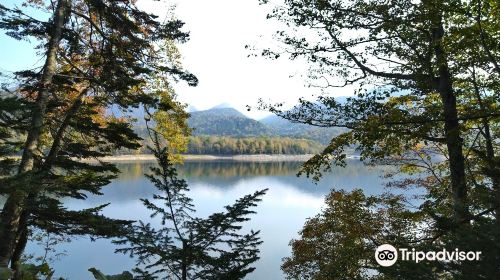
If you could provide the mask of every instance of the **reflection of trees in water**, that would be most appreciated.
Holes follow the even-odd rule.
[[[179,174],[191,184],[206,184],[218,188],[229,188],[237,184],[240,180],[266,176],[271,181],[277,182],[288,185],[306,192],[320,194],[327,193],[332,188],[340,189],[341,188],[349,189],[356,188],[361,188],[366,190],[370,193],[379,191],[383,183],[380,177],[384,172],[384,168],[379,167],[375,168],[365,166],[364,164],[357,160],[350,160],[346,168],[335,168],[327,174],[326,173],[317,185],[311,179],[304,176],[298,177],[296,175],[301,166],[302,162],[251,162],[229,161],[188,161],[178,167]],[[154,162],[134,162],[136,163],[119,164],[118,166],[122,172],[116,183],[120,182],[124,183],[128,181],[137,180],[143,178],[143,174],[149,172],[149,168],[155,164]]]
[[[180,177],[186,178],[191,187],[201,185],[219,189],[229,189],[235,186],[243,180],[262,178],[262,187],[272,188],[279,185],[321,197],[329,192],[332,188],[349,190],[355,188],[363,188],[368,194],[381,193],[383,181],[380,177],[383,173],[383,168],[370,168],[356,160],[350,160],[346,168],[338,168],[323,176],[322,180],[316,185],[309,177],[295,177],[302,163],[298,162],[250,162],[228,161],[188,161],[178,167]],[[143,175],[149,172],[149,168],[156,164],[152,162],[130,162],[116,164],[121,171],[118,178],[111,183],[109,187],[103,189],[105,195],[100,197],[91,196],[88,201],[95,203],[117,202],[129,201],[151,196],[154,191],[153,187]]]
[[[139,178],[144,176],[144,173],[149,173],[150,171],[150,167],[152,167],[156,165],[156,163],[152,161],[148,162],[141,161],[138,161],[134,162],[129,162],[117,163],[116,165],[117,167],[120,171],[121,172],[118,177],[118,180],[131,180]]]
[[[201,178],[224,177],[241,177],[264,176],[287,175],[292,175],[298,171],[301,165],[301,162],[249,162],[227,161],[212,161],[210,162],[185,162],[183,166],[179,168],[179,173],[187,178]]]
[[[178,166],[178,171],[181,176],[188,179],[200,178],[229,177],[247,177],[260,176],[295,175],[299,170],[301,166],[302,162],[248,162],[223,160],[221,161],[187,161],[183,164]],[[363,176],[368,173],[375,172],[379,174],[384,170],[381,168],[369,168],[359,161],[355,160],[350,160],[346,168],[336,168],[324,177],[333,176],[346,176],[350,177]],[[119,179],[124,180],[142,177],[144,173],[149,172],[149,168],[156,164],[153,162],[134,162],[130,163],[119,163],[117,165],[121,172]]]
[[[178,171],[180,176],[188,179],[193,178],[236,177],[270,176],[279,175],[295,175],[301,166],[301,162],[245,162],[224,160],[226,161],[185,161],[182,165],[178,165]],[[156,164],[152,162],[135,162],[133,163],[121,163],[116,166],[122,171],[118,179],[124,180],[137,178],[148,172],[150,167]]]

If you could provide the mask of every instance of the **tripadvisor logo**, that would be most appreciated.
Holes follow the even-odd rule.
[[[397,261],[398,255],[396,248],[389,244],[383,244],[378,247],[375,252],[375,258],[378,264],[385,267],[391,266]]]
[[[478,251],[460,251],[457,249],[450,251],[444,249],[440,251],[430,251],[426,252],[422,251],[417,251],[414,249],[401,248],[398,250],[393,246],[389,244],[383,244],[378,247],[375,252],[375,259],[379,265],[386,267],[394,265],[398,259],[402,261],[413,261],[417,263],[424,260],[431,261],[469,261],[478,261],[482,252]]]

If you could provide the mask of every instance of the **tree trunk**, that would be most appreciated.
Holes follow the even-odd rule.
[[[493,143],[489,122],[485,117],[482,121],[483,125],[486,150],[487,175],[486,175],[491,178],[493,194],[492,203],[492,209],[494,207],[496,222],[500,229],[500,173],[498,169],[495,157],[495,153]],[[485,109],[479,94],[478,99],[483,111]]]
[[[17,240],[13,254],[11,258],[11,269],[15,272],[13,280],[19,279],[18,263],[27,244],[28,232],[28,221],[31,211],[29,207],[33,203],[35,203],[36,195],[35,193],[30,193],[27,200],[28,204],[24,209],[19,221],[18,232],[15,239]],[[65,117],[55,136],[50,150],[42,167],[41,166],[42,171],[50,169],[61,147],[62,141],[66,130],[69,125],[71,120],[75,115],[83,103],[83,98],[87,92],[88,88],[85,88],[80,94],[67,112]]]
[[[186,241],[183,240],[182,243],[182,252],[183,252],[181,268],[182,272],[181,270],[182,276],[181,274],[182,280],[187,280],[187,254],[188,254],[187,250],[187,246]]]
[[[59,0],[55,12],[53,19],[50,37],[46,54],[46,58],[40,83],[38,89],[38,95],[33,108],[32,113],[30,129],[25,143],[19,169],[17,174],[22,174],[27,173],[33,170],[34,162],[34,156],[39,140],[42,129],[51,85],[53,77],[57,69],[57,52],[61,40],[63,27],[69,13],[69,9],[71,4],[70,0]],[[5,204],[1,215],[0,226],[0,267],[7,267],[14,250],[21,215],[27,194],[25,190],[19,189],[13,192],[8,198]]]
[[[24,207],[25,193],[21,191],[15,191],[10,195],[5,204],[3,210],[1,214],[2,217],[0,223],[0,267],[8,267],[12,252],[14,248],[21,214]]]
[[[55,159],[56,161],[57,156],[60,151],[62,144],[66,131],[69,126],[71,121],[83,104],[83,100],[90,87],[86,87],[88,88],[83,89],[74,102],[69,108],[66,114],[65,113],[64,119],[62,123],[59,127],[54,138],[51,148],[47,155],[46,159],[42,167],[43,170],[49,170],[52,166]]]
[[[467,185],[465,171],[465,160],[462,149],[463,145],[463,140],[460,135],[460,128],[458,119],[456,95],[453,89],[453,84],[446,55],[442,45],[442,40],[444,33],[444,29],[440,21],[437,28],[433,30],[434,40],[434,50],[438,65],[438,80],[435,88],[439,92],[443,106],[444,126],[446,143],[448,152],[451,187],[452,192],[453,212],[453,218],[456,223],[461,223],[469,218],[469,212],[467,202]]]
[[[22,280],[21,276],[21,272],[19,269],[22,255],[27,244],[28,240],[28,227],[27,223],[29,215],[29,212],[26,208],[21,215],[21,220],[23,224],[19,226],[19,230],[17,234],[17,241],[11,259],[11,268],[14,272],[14,276],[12,280]]]
[[[454,218],[456,222],[462,222],[469,218],[469,212],[467,202],[467,185],[465,171],[465,161],[462,150],[463,144],[463,140],[460,136],[460,131],[456,106],[456,98],[454,94],[446,89],[442,92],[440,92],[441,98],[444,106],[445,132],[446,143],[448,151],[451,187],[452,193]],[[447,84],[447,78],[444,78],[445,81],[441,82],[442,83]]]
[[[486,117],[481,120],[484,130],[483,134],[485,141],[485,157],[487,173],[486,175],[491,178],[493,194],[492,201],[492,208],[496,210],[494,210],[496,222],[500,229],[500,173],[497,169],[497,165],[495,159],[495,154],[489,121]],[[481,95],[480,89],[476,79],[475,70],[474,68],[472,72],[474,91],[480,107],[481,111],[486,112],[487,110],[483,102]]]
[[[495,210],[494,210],[496,221],[500,229],[500,173],[497,166],[495,158],[495,154],[493,144],[493,140],[491,134],[491,130],[487,118],[482,120],[484,130],[484,134],[486,150],[487,172],[487,176],[491,177],[492,187],[493,191],[492,206]]]
[[[30,193],[25,201],[26,203],[21,214],[18,229],[16,236],[15,246],[10,261],[11,268],[14,272],[14,276],[12,280],[22,280],[22,275],[20,270],[19,270],[21,258],[25,248],[28,242],[29,232],[28,225],[29,227],[29,218],[32,212],[32,207],[35,203],[36,195],[35,193]]]

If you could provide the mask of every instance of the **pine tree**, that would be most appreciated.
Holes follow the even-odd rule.
[[[178,64],[172,63],[161,49],[157,47],[159,42],[185,42],[189,35],[181,30],[183,23],[178,20],[160,22],[157,17],[139,10],[132,1],[59,0],[55,2],[30,1],[29,5],[53,15],[46,23],[30,16],[22,9],[0,6],[0,28],[6,30],[8,35],[17,39],[35,38],[39,43],[37,47],[45,53],[45,65],[40,69],[20,71],[14,74],[17,81],[16,90],[7,92],[1,96],[0,141],[2,156],[11,156],[2,160],[1,194],[9,196],[1,212],[0,229],[0,267],[4,268],[10,265],[15,270],[28,239],[29,227],[38,227],[60,234],[83,234],[98,237],[120,236],[129,222],[105,218],[98,213],[105,205],[80,211],[68,211],[61,203],[61,198],[66,197],[85,199],[88,194],[100,194],[101,187],[107,185],[118,171],[114,165],[97,160],[96,164],[82,161],[82,159],[97,159],[119,149],[138,149],[140,139],[131,128],[132,119],[126,117],[129,108],[146,104],[153,108],[169,106],[154,92],[148,91],[148,82],[153,76],[164,75],[196,85],[197,81],[195,77],[181,69]],[[19,154],[23,155],[19,161],[12,157]]]
[[[158,167],[151,167],[152,174],[146,175],[160,193],[154,195],[153,200],[142,199],[143,204],[152,212],[151,217],[158,217],[161,221],[161,228],[155,228],[149,223],[140,222],[134,225],[132,233],[116,243],[126,246],[116,251],[136,256],[138,266],[135,271],[140,279],[164,279],[165,277],[175,279],[242,279],[256,268],[250,266],[259,259],[258,255],[259,251],[258,247],[262,242],[259,236],[259,231],[251,231],[247,233],[242,233],[242,223],[249,220],[248,215],[256,213],[249,208],[255,207],[267,190],[262,190],[238,199],[233,205],[225,206],[225,211],[212,214],[207,218],[198,218],[193,216],[195,211],[192,199],[187,196],[189,189],[187,183],[184,179],[178,178],[177,171],[170,161],[167,147],[161,145],[158,133],[153,129],[149,129],[154,145],[151,149],[158,163]]]

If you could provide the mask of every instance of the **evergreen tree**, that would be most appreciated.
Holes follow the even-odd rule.
[[[161,145],[158,133],[153,129],[149,129],[154,145],[151,149],[157,160],[159,166],[151,168],[152,174],[146,175],[160,193],[154,195],[153,200],[142,199],[143,204],[152,212],[151,217],[159,217],[162,227],[158,229],[148,223],[140,222],[133,226],[132,233],[116,243],[127,246],[116,251],[128,254],[132,257],[136,257],[138,266],[135,270],[139,279],[160,279],[164,278],[181,279],[242,279],[256,268],[250,266],[259,259],[258,255],[259,251],[258,247],[262,242],[257,232],[242,233],[242,223],[249,220],[248,215],[256,213],[249,208],[255,207],[267,190],[261,190],[237,200],[233,205],[226,206],[224,212],[215,213],[206,218],[199,218],[193,217],[194,207],[192,199],[187,196],[189,189],[186,181],[178,178],[176,170],[170,161],[167,147]]]
[[[168,51],[159,47],[158,42],[185,42],[189,35],[181,30],[183,23],[178,20],[160,22],[157,17],[139,10],[133,1],[111,1],[61,0],[56,1],[28,1],[28,5],[52,15],[47,22],[32,18],[21,8],[10,8],[0,5],[0,27],[15,39],[36,38],[45,57],[45,65],[40,69],[21,71],[14,74],[19,82],[16,86],[17,90],[1,95],[0,140],[2,156],[11,156],[2,160],[1,194],[8,196],[0,217],[0,267],[5,268],[9,265],[15,271],[29,236],[29,227],[39,227],[58,234],[86,234],[98,237],[120,236],[129,222],[105,218],[98,213],[105,205],[80,211],[69,211],[61,204],[61,198],[66,197],[85,199],[88,193],[99,194],[101,187],[108,184],[118,171],[114,165],[97,160],[97,164],[82,162],[81,159],[97,159],[119,149],[138,149],[140,139],[132,129],[131,119],[126,117],[129,108],[144,105],[161,110],[177,105],[158,92],[150,90],[148,81],[160,75],[187,81],[191,86],[197,83],[196,78],[183,70],[168,57]],[[19,161],[11,157],[18,154],[23,155]]]

